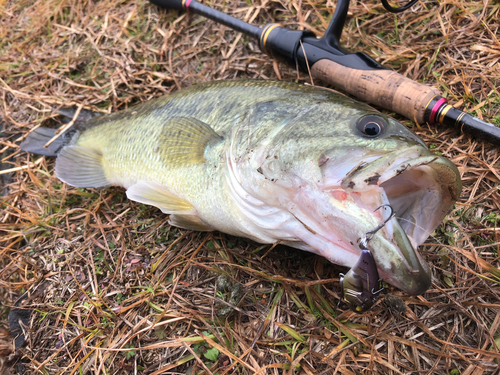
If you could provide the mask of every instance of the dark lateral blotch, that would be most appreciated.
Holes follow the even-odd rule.
[[[369,185],[377,185],[379,179],[381,175],[379,173],[375,173],[374,175],[365,180],[365,182]]]

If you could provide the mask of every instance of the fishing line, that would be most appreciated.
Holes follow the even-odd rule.
[[[402,217],[394,216],[398,221],[402,220],[412,224],[417,228],[421,229],[425,232],[427,232],[427,231],[424,227],[420,226],[415,222],[408,219],[406,219]],[[429,234],[429,237],[433,238],[435,240],[441,245],[446,245],[440,241],[438,237],[431,235],[433,234]]]

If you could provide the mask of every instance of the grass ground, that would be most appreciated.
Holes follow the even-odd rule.
[[[65,0],[0,0],[0,114],[6,124],[0,146],[7,168],[15,168],[0,213],[0,352],[3,374],[14,373],[22,362],[25,374],[267,374],[498,374],[500,334],[500,229],[500,153],[498,148],[477,142],[439,126],[418,126],[397,116],[433,149],[458,165],[464,186],[460,201],[420,251],[433,269],[433,286],[424,296],[410,297],[390,288],[371,311],[358,315],[337,304],[336,287],[341,269],[314,255],[281,247],[264,246],[220,233],[197,233],[170,227],[160,210],[128,201],[122,188],[78,189],[64,185],[53,175],[53,159],[31,156],[19,150],[17,143],[28,131],[42,124],[61,126],[53,108],[73,106],[108,113],[196,84],[218,79],[239,78],[276,78],[309,82],[309,78],[260,54],[254,40],[198,16],[161,11],[144,0],[69,1]],[[457,107],[500,126],[500,100],[497,86],[500,73],[500,4],[496,1],[439,0],[421,1],[410,10],[398,15],[388,14],[377,0],[352,3],[342,42],[346,47],[367,52],[386,65],[415,80],[438,87]],[[204,4],[259,25],[276,20],[288,27],[323,33],[334,9],[335,1],[213,1]],[[6,315],[18,297],[28,291],[24,304],[34,310],[26,330],[27,345],[17,356],[12,351],[12,339],[7,335]],[[216,316],[228,296],[215,290],[216,278],[222,274],[242,285],[244,294],[237,311],[225,320]],[[397,311],[397,301],[404,301],[404,308]]]

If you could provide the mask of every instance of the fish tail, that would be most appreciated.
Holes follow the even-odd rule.
[[[35,154],[47,156],[57,156],[64,146],[69,143],[71,139],[71,135],[66,133],[55,139],[51,144],[46,147],[45,146],[56,134],[56,129],[54,129],[39,127],[30,133],[20,145],[21,150]]]
[[[72,186],[87,188],[94,188],[107,186],[111,184],[104,171],[102,154],[97,150],[80,147],[71,144],[75,132],[73,131],[62,134],[46,147],[44,146],[56,135],[56,130],[47,128],[40,127],[31,132],[21,144],[20,147],[23,151],[46,156],[57,156],[55,170],[56,176],[62,181]]]
[[[65,108],[63,107],[56,110],[53,112],[63,116],[63,122],[68,123],[72,120],[78,128],[94,117],[98,117],[103,114],[85,109],[81,109],[76,118],[75,117],[78,110],[77,108]]]

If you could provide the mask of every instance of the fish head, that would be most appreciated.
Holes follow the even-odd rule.
[[[431,153],[423,142],[403,125],[367,106],[336,97],[334,101],[316,101],[296,112],[278,126],[261,134],[255,143],[255,134],[248,133],[240,141],[248,144],[246,158],[234,159],[239,168],[248,170],[239,175],[243,190],[265,206],[258,220],[260,228],[269,229],[268,235],[285,244],[320,254],[335,264],[353,267],[361,255],[360,241],[388,218],[389,214],[385,209],[376,210],[381,206],[390,205],[395,215],[379,230],[374,234],[368,245],[381,279],[412,295],[423,294],[431,285],[431,270],[416,250],[440,223],[461,193],[460,175],[455,165],[446,158]],[[263,120],[271,120],[273,116],[268,114]],[[269,209],[280,208],[279,213]]]

